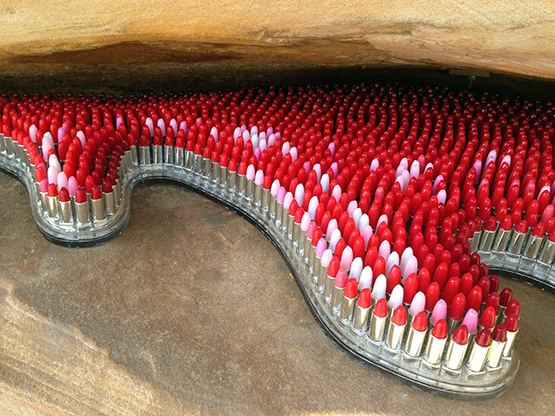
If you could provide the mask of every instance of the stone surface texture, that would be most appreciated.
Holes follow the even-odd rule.
[[[363,367],[341,352],[327,337],[315,321],[284,261],[266,238],[248,222],[211,201],[177,185],[149,185],[138,188],[132,198],[130,223],[121,236],[101,246],[79,249],[63,248],[47,242],[39,233],[32,218],[27,192],[21,183],[0,172],[0,415],[256,415],[312,414],[323,415],[469,415],[484,414],[551,415],[555,404],[555,304],[553,295],[523,283],[502,278],[502,286],[511,286],[522,305],[522,326],[516,342],[522,364],[512,388],[495,400],[474,403],[449,400],[414,390]]]
[[[464,68],[555,80],[555,3],[543,0],[521,1],[486,0],[388,1],[372,0],[344,2],[331,0],[315,1],[266,1],[192,0],[187,2],[153,1],[90,0],[85,2],[69,2],[61,0],[48,0],[38,3],[28,0],[4,1],[0,7],[0,77],[3,88],[51,87],[56,79],[63,84],[65,79],[73,79],[73,85],[91,89],[102,87],[114,90],[167,86],[163,81],[189,77],[189,85],[225,87],[266,80],[271,73],[276,84],[280,82],[280,73],[300,71],[312,68],[370,68],[393,67]]]

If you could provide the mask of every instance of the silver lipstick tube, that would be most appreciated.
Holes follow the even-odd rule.
[[[525,243],[522,256],[519,267],[518,269],[522,271],[531,271],[531,269],[536,263],[538,259],[541,247],[546,239],[545,237],[537,237],[531,234],[530,234]]]
[[[262,185],[260,185],[261,189],[260,205],[261,209],[265,212],[268,212],[271,196],[270,189],[264,189]],[[256,188],[255,190],[255,203],[256,201]]]
[[[105,193],[104,192],[103,197],[105,204],[105,208],[106,214],[111,215],[115,212],[116,208],[115,196],[113,191],[111,192]]]
[[[514,343],[516,336],[517,335],[519,331],[517,330],[518,331],[514,332],[507,331],[507,339],[503,352],[503,358],[507,358],[511,356]]]
[[[139,160],[141,165],[146,165],[151,163],[150,147],[139,147]]]
[[[59,201],[59,206],[60,222],[66,224],[70,224],[73,222],[73,218],[71,205],[71,201],[67,201],[63,202]]]
[[[482,236],[482,232],[481,230],[476,232],[471,240],[471,251],[473,252],[477,251],[481,241]]]
[[[293,222],[291,237],[291,240],[296,253],[300,252],[299,251],[299,242],[301,241],[302,237],[302,232],[303,232],[300,227],[300,223],[297,223]]]
[[[456,372],[459,372],[462,366],[463,360],[467,351],[468,343],[462,345],[455,342],[451,339],[448,344],[446,355],[444,362],[444,367],[449,370]]]
[[[58,196],[47,196],[47,208],[48,216],[53,219],[57,218],[58,216],[58,204],[59,200]]]
[[[398,325],[392,322],[390,322],[388,327],[386,345],[383,346],[389,351],[394,352],[399,351],[404,337],[406,325]]]
[[[339,314],[341,308],[341,304],[343,296],[344,290],[346,288],[341,288],[337,287],[334,283],[332,290],[331,297],[331,306],[335,314]]]
[[[280,226],[282,223],[283,205],[282,203],[278,203],[276,199],[275,216],[275,221],[276,225]]]
[[[90,221],[89,210],[89,202],[85,202],[83,203],[74,203],[75,207],[76,217],[78,225],[84,226],[85,225],[89,225]]]
[[[184,150],[184,165],[186,169],[193,170],[194,168],[194,158],[195,156],[193,151]]]
[[[341,305],[340,316],[341,321],[346,325],[348,325],[351,321],[353,317],[354,310],[356,299],[357,298],[349,298],[345,296],[344,295],[342,301]]]
[[[438,368],[441,363],[442,358],[447,340],[447,337],[440,339],[431,334],[428,338],[425,350],[423,363],[430,367],[434,368]]]
[[[130,150],[131,160],[133,166],[137,166],[138,164],[138,150],[137,145],[133,145]]]
[[[152,145],[152,157],[153,155],[152,162],[154,164],[159,164],[163,163],[163,154],[162,145]]]
[[[312,240],[308,238],[304,238],[305,243],[304,250],[303,249],[305,264],[306,262],[309,267],[309,269],[313,270],[314,268],[314,260],[316,257],[315,255],[316,247],[312,246]],[[312,259],[312,263],[311,264],[310,259]]]
[[[335,287],[335,277],[332,277],[326,274],[325,280],[324,283],[324,287],[323,296],[327,304],[331,302],[333,288]]]
[[[112,188],[114,196],[114,200],[116,208],[120,206],[122,194],[121,196],[121,190],[116,181],[116,184],[112,185]]]
[[[202,174],[203,166],[203,159],[202,155],[198,154],[198,155],[193,153],[194,157],[193,159],[194,161],[194,166],[193,168],[194,172],[201,174]]]
[[[203,156],[202,161],[202,165],[203,165],[201,174],[205,177],[211,177],[212,166],[212,162],[210,158],[204,158]]]
[[[127,171],[131,171],[133,167],[132,154],[132,153],[131,149],[124,152],[124,160],[125,166]]]
[[[5,142],[5,138],[1,132],[0,135],[0,153],[5,151],[6,149]]]
[[[482,230],[482,234],[483,234],[479,245],[478,250],[485,252],[487,252],[491,251],[496,231]]]
[[[237,173],[237,191],[239,194],[243,194],[246,188],[246,179],[245,175],[241,175]]]
[[[287,212],[285,219],[286,217],[286,235],[289,236],[290,239],[292,239],[293,230],[294,220],[294,215],[289,215]]]
[[[270,193],[268,207],[268,212],[270,216],[271,217],[276,215],[277,196]]]
[[[451,335],[454,333],[457,328],[457,327],[461,325],[462,321],[455,321],[448,317],[446,319],[447,324],[448,334]]]
[[[368,333],[367,331],[366,339],[374,343],[381,343],[383,338],[388,317],[377,317],[372,313],[370,317],[369,328]]]
[[[486,365],[490,370],[499,368],[501,363],[502,354],[506,345],[506,341],[501,342],[494,340],[492,340],[487,360]]]
[[[263,190],[262,185],[253,183],[254,185],[253,203],[258,206],[260,205],[262,200]],[[269,193],[269,191],[268,190],[264,190],[264,191]]]
[[[103,197],[99,198],[101,199],[91,199],[91,208],[93,216],[93,219],[97,221],[102,221],[106,219],[106,213],[105,213]]]
[[[543,271],[544,274],[547,274],[555,258],[555,243],[547,239],[546,239],[544,244],[540,250],[538,257],[538,263],[537,265],[539,269]]]
[[[42,210],[45,212],[48,212],[48,196],[47,192],[39,192],[39,195],[41,203]]]
[[[175,165],[180,166],[184,166],[185,162],[185,152],[183,148],[177,148],[176,146],[175,151],[175,156],[174,161]]]
[[[406,355],[412,358],[416,358],[420,356],[425,337],[426,337],[427,331],[417,331],[411,326],[409,329],[407,338],[405,346],[405,351]]]
[[[253,198],[254,190],[254,181],[245,178],[245,196],[247,199],[251,199]]]
[[[218,162],[215,162],[211,161],[211,165],[210,172],[211,172],[210,179],[215,182],[219,181],[220,167]]]
[[[510,238],[508,243],[507,250],[504,261],[518,266],[519,262],[520,264],[521,253],[529,233],[521,233],[514,231]]]
[[[495,236],[491,249],[492,254],[490,259],[488,259],[488,264],[491,266],[496,266],[498,267],[502,265],[505,255],[506,250],[511,236],[514,230],[504,230],[499,228]]]
[[[475,342],[473,342],[467,364],[466,365],[469,371],[476,373],[482,372],[484,368],[486,360],[487,359],[490,347],[483,347],[479,345]]]
[[[368,327],[368,320],[371,308],[361,308],[359,305],[355,304],[354,309],[353,317],[353,321],[351,325],[352,330],[358,335],[363,335],[367,331]]]
[[[237,171],[228,171],[229,175],[228,176],[228,189],[232,191],[236,191],[237,190],[238,180],[238,176]]]
[[[220,184],[222,187],[226,187],[227,186],[228,174],[229,172],[227,167],[219,166],[219,171],[220,169],[219,176],[219,180]]]
[[[309,260],[312,259],[312,266],[311,266],[309,261],[309,267],[312,271],[313,278],[313,282],[315,285],[319,282],[318,281],[320,275],[321,265],[321,257],[316,257],[315,255],[309,257]],[[311,249],[313,248],[311,245]]]
[[[163,146],[163,150],[164,158],[163,160],[165,164],[174,164],[174,146],[168,146],[164,144]]]
[[[11,137],[5,137],[5,149],[8,156],[14,155],[14,152],[13,143],[11,139]]]
[[[322,266],[320,263],[320,271],[318,275],[317,286],[318,284],[319,291],[320,291],[324,290],[324,294],[325,293],[325,289],[326,283],[328,279],[327,270],[329,268]]]

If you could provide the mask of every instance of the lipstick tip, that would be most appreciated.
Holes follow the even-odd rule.
[[[418,314],[417,315],[414,319],[412,326],[416,331],[423,332],[427,330],[427,314],[423,311]]]
[[[373,313],[376,317],[383,318],[387,317],[388,309],[387,302],[385,298],[381,298],[383,299],[378,300],[374,308]]]

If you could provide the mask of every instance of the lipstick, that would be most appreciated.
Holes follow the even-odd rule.
[[[420,355],[424,341],[427,331],[427,321],[428,321],[426,313],[422,310],[413,320],[412,324],[409,328],[406,342],[404,351],[408,357],[416,358]]]
[[[373,274],[372,270],[370,266],[365,266],[362,270],[359,280],[359,290],[362,290],[361,291],[366,288],[371,288],[373,279]]]
[[[512,226],[513,224],[512,220],[512,216],[506,215],[501,221],[497,234],[495,236],[492,246],[492,252],[504,253],[506,250],[510,239],[513,232]]]
[[[60,222],[63,224],[71,224],[73,221],[73,217],[72,212],[70,195],[68,189],[62,186],[59,193],[59,206]]]
[[[340,314],[340,318],[342,322],[346,325],[350,323],[352,319],[356,300],[358,295],[358,281],[354,278],[350,278],[347,282],[343,294],[343,298],[341,303]]]
[[[268,207],[268,212],[270,216],[270,218],[274,217],[275,219],[276,211],[277,198],[280,188],[280,181],[276,178],[272,183],[270,191],[270,195]]]
[[[483,371],[489,352],[491,344],[491,331],[488,329],[482,329],[471,344],[469,357],[468,361],[466,365],[469,371],[473,373],[479,373]]]
[[[497,223],[495,217],[491,216],[485,223],[482,231],[482,235],[479,246],[478,245],[478,250],[483,252],[487,252],[491,251],[494,239],[497,229]]]
[[[388,327],[386,344],[383,346],[388,350],[394,352],[399,350],[404,337],[405,329],[407,322],[407,314],[405,308],[401,305],[395,309],[393,313]]]
[[[534,228],[530,233],[525,243],[522,256],[519,267],[519,270],[526,272],[528,272],[532,266],[534,266],[540,253],[540,250],[542,246],[544,241],[545,231],[545,224],[540,222]]]
[[[505,312],[509,304],[513,299],[513,292],[510,288],[506,287],[501,291],[500,295],[500,299],[499,306],[497,313],[497,319],[496,323],[499,324],[505,319]]]
[[[90,224],[89,211],[89,203],[85,191],[80,187],[76,190],[75,201],[75,208],[77,223],[80,226],[87,226]]]
[[[460,372],[462,365],[468,346],[468,330],[465,325],[461,325],[456,329],[449,342],[444,362],[444,368],[456,373]]]
[[[466,301],[464,294],[458,293],[455,297],[449,309],[447,316],[448,331],[450,334],[454,333],[455,328],[459,326],[463,319],[465,309]]]
[[[363,335],[367,331],[368,325],[368,319],[370,312],[371,305],[372,301],[371,296],[371,292],[369,288],[366,288],[361,291],[354,307],[354,313],[353,322],[351,327],[354,332],[358,335]]]
[[[427,341],[425,350],[423,363],[432,368],[439,368],[447,340],[447,324],[446,320],[442,319],[435,324]]]
[[[337,274],[340,268],[340,260],[334,255],[327,268],[322,268],[326,273],[326,277],[324,285],[323,296],[326,302],[329,303],[331,302],[332,294],[334,287]]]
[[[505,347],[503,351],[503,357],[507,358],[511,357],[512,350],[515,338],[518,332],[519,325],[519,321],[518,317],[514,315],[509,315],[504,323],[506,327],[507,331],[507,339]]]
[[[327,275],[330,263],[331,263],[334,257],[332,249],[325,249],[322,253],[322,255],[320,263],[319,272],[317,276],[317,291],[320,293],[325,290],[325,286],[328,280]],[[323,294],[324,299],[327,297]],[[331,292],[331,286],[330,289]]]
[[[97,185],[93,185],[91,191],[91,198],[90,196],[91,208],[92,213],[94,221],[102,221],[106,219],[105,211],[104,206],[103,196],[100,190]]]
[[[545,239],[544,244],[540,250],[538,257],[538,261],[537,268],[545,274],[547,274],[555,258],[555,232],[553,232]]]
[[[520,313],[520,304],[517,300],[513,299],[509,303],[503,315],[503,319],[504,319],[509,316],[513,315],[519,317]]]
[[[504,261],[514,264],[518,266],[520,262],[521,253],[526,241],[528,234],[528,226],[526,220],[520,220],[517,224],[509,240],[505,257]]]
[[[253,198],[254,190],[254,182],[256,174],[256,171],[254,165],[249,165],[246,170],[245,177],[245,196],[248,200]]]
[[[106,214],[110,215],[114,213],[116,209],[116,204],[113,190],[112,186],[109,181],[110,180],[105,180],[102,185],[102,191],[104,195],[105,208]]]
[[[53,183],[48,184],[47,199],[47,210],[49,218],[56,219],[58,216],[58,202],[59,200],[57,186]]]
[[[372,298],[374,302],[376,302],[386,297],[386,288],[387,284],[385,275],[381,274],[376,278],[376,279],[373,286],[372,293]]]
[[[369,329],[366,337],[368,341],[379,344],[382,341],[386,324],[388,312],[388,307],[387,302],[384,297],[377,302],[372,311],[370,318]]]
[[[494,370],[500,368],[501,360],[507,341],[507,329],[505,324],[501,324],[496,326],[492,334],[492,339],[490,349],[486,363],[488,370]]]
[[[480,330],[483,329],[487,329],[491,331],[493,328],[495,324],[496,320],[496,312],[493,306],[488,306],[490,307],[486,307],[481,316],[478,322],[478,326]]]

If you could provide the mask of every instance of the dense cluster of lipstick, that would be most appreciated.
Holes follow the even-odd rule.
[[[34,175],[43,213],[52,223],[69,230],[102,227],[117,212],[122,196],[122,183],[128,172],[159,164],[175,166],[204,178],[207,186],[217,186],[247,202],[276,225],[306,264],[308,285],[325,302],[344,329],[358,335],[360,348],[379,344],[384,350],[444,371],[477,373],[502,367],[503,359],[510,360],[520,309],[509,288],[499,292],[499,281],[475,251],[501,253],[509,260],[551,267],[555,250],[555,171],[553,167],[554,105],[484,95],[477,97],[471,92],[398,87],[363,84],[353,87],[243,89],[210,94],[152,95],[118,99],[93,95],[2,95],[0,102],[2,139],[0,151],[16,159]]]

